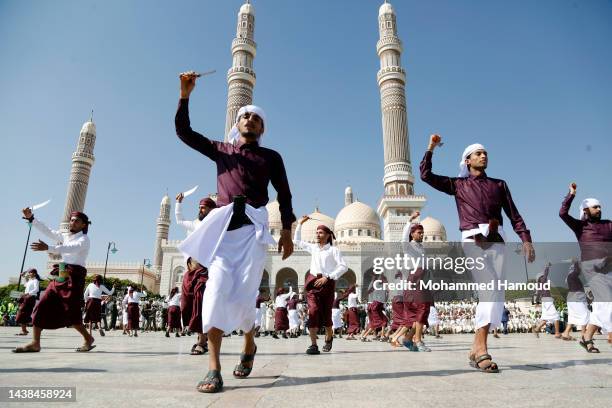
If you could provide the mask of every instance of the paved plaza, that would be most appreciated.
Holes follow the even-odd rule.
[[[472,335],[445,335],[442,339],[426,338],[432,353],[409,352],[405,349],[392,349],[387,343],[350,341],[336,338],[332,353],[309,357],[303,353],[308,344],[307,338],[275,340],[269,337],[259,337],[254,371],[248,379],[233,379],[231,372],[239,357],[242,337],[225,338],[222,359],[225,388],[220,394],[200,394],[194,386],[206,373],[207,356],[192,356],[188,354],[195,337],[165,338],[161,332],[143,334],[134,339],[117,332],[108,332],[106,337],[95,336],[97,347],[89,353],[78,353],[73,350],[82,343],[75,330],[66,329],[43,332],[43,349],[40,353],[14,354],[9,351],[27,339],[14,335],[19,329],[0,327],[0,386],[77,386],[77,403],[55,403],[47,406],[85,406],[90,407],[139,406],[212,406],[269,407],[293,405],[297,406],[378,407],[406,404],[416,407],[482,406],[496,404],[503,406],[548,406],[586,403],[592,407],[612,406],[612,348],[601,335],[596,340],[602,354],[588,354],[575,342],[565,342],[543,334],[539,340],[531,334],[513,334],[491,339],[490,351],[502,370],[500,374],[478,373],[466,363]],[[26,404],[0,402],[0,406],[18,406]]]

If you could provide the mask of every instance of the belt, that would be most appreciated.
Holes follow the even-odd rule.
[[[233,201],[234,205],[233,209],[233,213],[227,230],[230,231],[238,229],[245,225],[252,225],[253,223],[245,213],[246,200],[246,196],[242,195],[238,195],[233,197]]]

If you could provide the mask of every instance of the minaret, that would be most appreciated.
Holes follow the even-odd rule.
[[[91,119],[83,124],[76,150],[72,156],[72,164],[64,212],[60,227],[61,231],[67,231],[69,227],[70,214],[74,211],[84,212],[86,196],[92,167],[94,163],[94,157],[93,153],[96,137],[96,127],[93,121],[93,112]]]
[[[352,188],[349,186],[347,186],[345,190],[345,207],[353,203],[354,202]]]
[[[228,71],[227,77],[228,83],[228,94],[225,133],[225,140],[227,143],[227,137],[235,122],[237,112],[241,107],[251,104],[253,99],[253,90],[256,80],[256,76],[253,67],[253,63],[256,53],[256,44],[254,41],[254,35],[255,15],[253,7],[248,0],[241,7],[238,14],[237,31],[236,37],[232,42],[232,55],[233,59],[232,66]]]
[[[156,235],[156,239],[154,251],[153,268],[159,275],[161,269],[163,257],[162,246],[162,241],[168,239],[170,220],[170,213],[171,205],[169,196],[166,193],[161,202],[159,215],[157,219]]]
[[[377,80],[380,91],[381,101],[384,154],[384,195],[378,206],[378,214],[383,218],[384,226],[384,240],[389,241],[400,241],[403,227],[409,215],[418,210],[425,204],[425,196],[414,196],[413,184],[414,180],[411,167],[408,134],[405,90],[406,78],[405,72],[401,65],[402,42],[397,35],[396,16],[392,6],[386,2],[379,9],[378,21],[380,38],[377,44],[377,52],[380,59],[380,69],[377,74]]]

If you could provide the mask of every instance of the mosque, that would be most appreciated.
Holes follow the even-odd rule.
[[[385,244],[400,241],[402,230],[410,215],[422,208],[426,202],[426,196],[415,194],[410,154],[405,92],[406,74],[401,64],[402,43],[397,34],[396,14],[391,4],[386,2],[380,6],[378,16],[379,38],[376,47],[380,62],[380,68],[376,75],[380,93],[382,117],[382,138],[384,149],[383,194],[375,208],[355,199],[350,185],[344,192],[344,206],[335,217],[323,213],[316,208],[302,228],[302,240],[315,242],[316,225],[325,224],[336,233],[337,243],[350,267],[337,283],[337,289],[343,289],[355,283],[362,289],[362,300],[367,296],[365,292],[373,276],[370,270],[363,270],[363,253],[385,248]],[[149,290],[165,295],[174,287],[180,285],[185,268],[185,260],[177,248],[180,241],[168,239],[171,217],[172,200],[166,195],[162,200],[156,224],[154,255],[149,265],[145,262],[123,263],[107,263],[107,275],[144,283]],[[228,91],[225,135],[229,133],[239,108],[252,102],[256,78],[254,67],[257,46],[254,40],[255,22],[255,8],[248,1],[240,7],[237,17],[236,37],[231,41],[232,65],[227,74]],[[91,167],[94,161],[93,150],[96,134],[95,125],[91,119],[83,125],[76,151],[73,155],[71,174],[62,226],[66,227],[70,211],[83,211]],[[261,287],[272,293],[279,287],[291,287],[301,290],[310,266],[310,256],[297,248],[291,257],[283,261],[274,247],[270,247]],[[441,252],[445,252],[446,234],[444,226],[435,218],[427,217],[419,221],[424,227],[425,241],[437,244]],[[282,228],[278,201],[272,201],[268,203],[270,233],[278,240]],[[87,262],[88,273],[103,273],[105,262]]]

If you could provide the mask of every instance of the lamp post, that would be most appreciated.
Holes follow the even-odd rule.
[[[517,254],[522,254],[523,256],[525,270],[526,278],[526,283],[528,282],[528,278],[527,259],[527,254],[523,252],[523,247],[522,243],[518,243],[516,249],[513,251]]]
[[[28,233],[25,248],[19,275],[17,291],[19,291],[21,280],[23,274],[23,270],[27,253],[28,246],[32,228],[32,222],[28,222]]]
[[[103,280],[103,284],[105,284],[105,280],[107,269],[108,260],[109,256],[109,252],[111,252],[114,254],[118,251],[116,248],[116,243],[111,241],[110,243],[109,241],[107,248],[107,252],[104,270]],[[111,247],[111,243],[112,245],[112,250]]]
[[[151,260],[146,258],[143,261],[141,277],[140,285],[141,287],[140,289],[142,290],[143,281],[145,265],[148,268],[152,267],[151,266]]]

